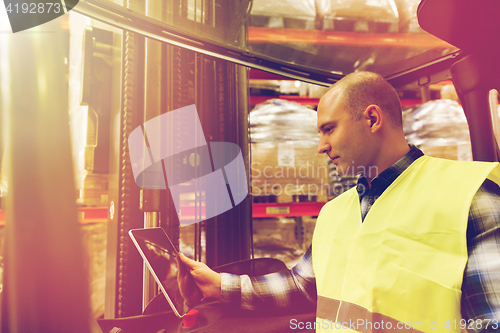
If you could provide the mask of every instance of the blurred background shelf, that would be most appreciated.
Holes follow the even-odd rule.
[[[351,46],[370,47],[387,47],[410,48],[453,48],[455,47],[431,35],[427,34],[397,33],[362,33],[346,31],[334,31],[299,29],[289,29],[285,28],[281,29],[252,26],[248,28],[248,43],[302,43],[316,45]]]
[[[253,218],[272,217],[277,217],[281,216],[286,217],[309,216],[317,216],[325,203],[326,202],[298,202],[296,203],[253,203]],[[83,224],[108,222],[108,207],[78,207],[78,221]],[[5,225],[6,215],[4,210],[0,210],[0,225]]]
[[[325,202],[297,202],[295,203],[253,203],[253,214],[252,212],[253,218],[280,217],[280,216],[285,217],[312,216],[318,216],[319,213]]]

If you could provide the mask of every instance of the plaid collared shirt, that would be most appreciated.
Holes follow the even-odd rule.
[[[462,287],[462,311],[464,320],[493,319],[500,321],[500,188],[490,180],[486,180],[476,193],[471,203],[468,219],[467,237],[468,255],[468,262],[465,269]],[[296,266],[289,270],[251,278],[245,275],[241,276],[221,273],[221,304],[237,305],[245,309],[267,309],[286,308],[308,300],[315,303],[317,297],[314,273],[312,266],[312,250],[311,246],[299,261]],[[376,200],[402,172],[423,154],[419,149],[411,145],[411,150],[393,165],[382,172],[372,180],[370,188],[365,177],[361,174],[356,187],[361,203],[363,219]],[[490,324],[488,329],[480,332],[491,332],[500,330],[500,323],[496,326]]]

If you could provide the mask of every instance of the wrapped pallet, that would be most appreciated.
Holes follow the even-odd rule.
[[[257,105],[250,113],[251,152],[252,156],[251,168],[252,174],[252,194],[256,196],[272,196],[279,197],[286,201],[291,201],[294,196],[305,196],[323,201],[326,200],[325,188],[328,187],[328,179],[327,156],[316,153],[319,138],[316,127],[317,117],[316,112],[297,103],[278,99],[273,99]]]
[[[280,259],[290,268],[294,266],[310,245],[312,241],[312,237],[316,221],[315,217],[302,217],[300,225],[297,224],[296,218],[290,217],[276,217],[272,218],[266,218],[254,219],[253,230],[254,254],[255,258],[270,257]],[[300,231],[303,234],[302,241],[299,241],[297,235]]]
[[[417,10],[420,0],[395,0],[399,15],[399,28],[400,32],[411,33],[423,33],[424,31],[420,28],[417,17]]]
[[[256,26],[274,28],[289,28],[310,29],[314,29],[316,17],[316,9],[315,0],[276,0],[272,1],[264,0],[254,0],[252,4],[251,17],[251,25]]]
[[[316,11],[318,16],[323,17],[331,11],[331,0],[315,0],[316,7]]]
[[[417,146],[427,155],[437,157],[455,160],[472,160],[472,154],[468,126],[464,112],[458,102],[446,99],[442,99],[428,102],[419,106],[407,108],[403,113],[403,120],[404,132],[408,142]]]
[[[399,19],[398,11],[394,0],[331,0],[329,13],[324,16],[323,22],[323,29],[328,30],[367,32],[397,32]]]

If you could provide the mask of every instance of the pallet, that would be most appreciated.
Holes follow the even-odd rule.
[[[277,28],[297,29],[314,30],[317,24],[316,22],[316,18],[310,17],[286,17],[270,15],[269,16],[263,15],[250,15],[250,25],[256,27]]]
[[[413,34],[422,33],[426,33],[419,25],[417,19],[416,21],[416,18],[405,22],[400,22],[399,29],[400,33],[415,33]]]
[[[392,22],[376,21],[368,20],[364,18],[347,18],[339,17],[331,15],[325,15],[323,18],[322,29],[325,30],[340,31],[355,32],[378,33],[397,33],[399,30],[398,22]]]

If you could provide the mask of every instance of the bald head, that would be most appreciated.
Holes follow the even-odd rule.
[[[402,128],[402,110],[398,94],[395,90],[381,75],[370,72],[356,72],[347,75],[332,86],[329,90],[337,89],[341,90],[341,95],[342,100],[348,108],[354,119],[359,120],[363,111],[370,105],[378,105],[382,111],[394,127]]]

